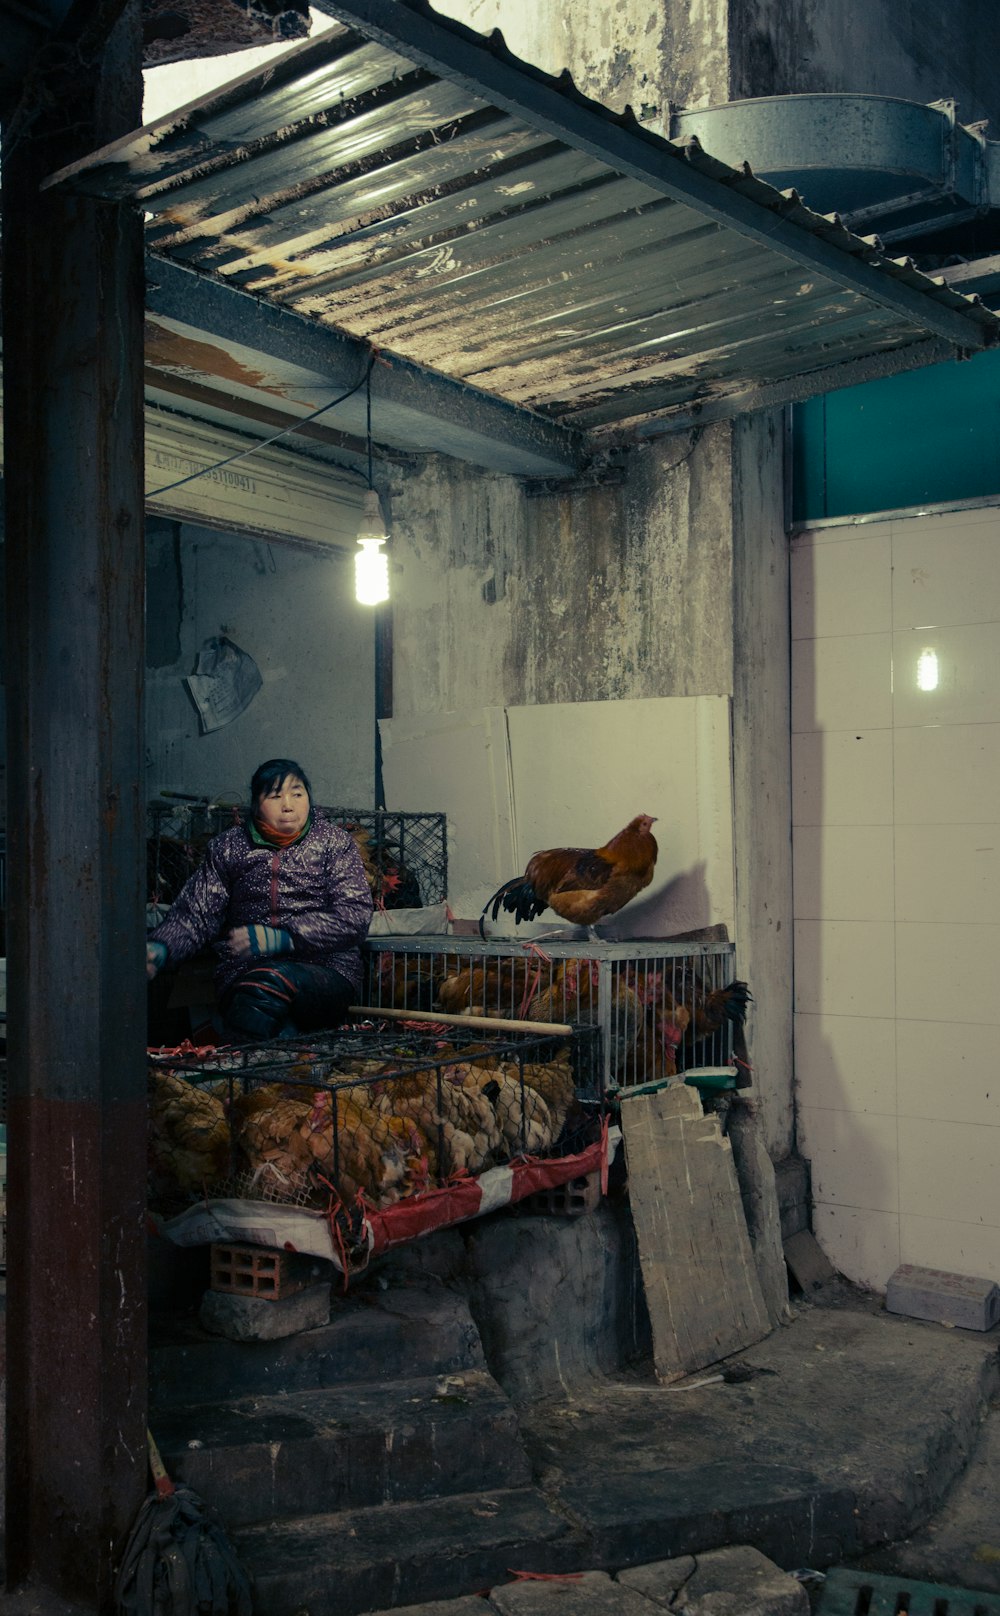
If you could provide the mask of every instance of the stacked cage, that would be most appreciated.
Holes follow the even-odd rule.
[[[168,1215],[194,1200],[225,1196],[325,1210],[335,1206],[382,1208],[523,1157],[572,1157],[599,1136],[602,1114],[597,1030],[588,1026],[568,1034],[443,1038],[439,1029],[369,1026],[243,1048],[161,1053],[150,1059],[150,1203]]]
[[[447,888],[446,825],[445,814],[396,812],[386,810],[321,807],[320,813],[349,832],[359,848],[376,906],[386,910],[424,907],[444,902]],[[191,873],[199,866],[210,838],[246,816],[246,807],[222,805],[205,800],[160,799],[150,804],[147,811],[147,903],[153,910],[165,912]]]
[[[465,938],[390,937],[367,941],[366,1005],[375,1010],[387,1008],[481,1015],[536,1022],[596,1026],[602,1034],[602,1082],[606,1091],[672,1078],[695,1068],[719,1068],[732,1064],[734,1034],[744,1021],[750,993],[735,976],[735,951],[731,943],[653,942],[598,943],[545,940],[532,943],[505,941],[475,942]]]

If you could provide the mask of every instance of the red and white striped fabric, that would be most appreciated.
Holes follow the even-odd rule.
[[[602,1193],[606,1193],[608,1169],[621,1138],[620,1129],[609,1127],[605,1118],[600,1140],[574,1155],[550,1159],[522,1158],[474,1177],[468,1176],[378,1210],[362,1202],[360,1223],[353,1229],[349,1251],[344,1247],[335,1219],[328,1214],[276,1203],[239,1199],[206,1200],[167,1221],[152,1219],[157,1232],[181,1246],[236,1241],[309,1254],[332,1261],[341,1273],[360,1273],[374,1255],[517,1202],[530,1195],[600,1170]]]

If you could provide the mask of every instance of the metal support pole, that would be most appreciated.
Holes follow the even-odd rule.
[[[107,1610],[115,1562],[144,1491],[146,1426],[144,828],[143,754],[144,570],[142,459],[142,220],[117,205],[38,188],[50,172],[135,126],[141,119],[140,14],[133,3],[102,44],[52,44],[3,135],[3,324],[6,515],[8,776],[8,1234],[6,1543],[8,1588],[37,1587]]]

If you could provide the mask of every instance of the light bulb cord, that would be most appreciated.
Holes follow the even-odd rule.
[[[354,395],[364,384],[367,392],[367,476],[369,489],[373,485],[371,418],[371,376],[378,352],[372,348],[365,375],[351,388],[334,399],[272,435],[246,448],[159,488],[146,490],[144,498],[153,498],[180,487],[244,458],[297,431],[317,418],[338,406]],[[359,475],[353,468],[344,467],[355,475]]]
[[[367,370],[366,383],[366,428],[368,488],[373,490],[373,457],[372,414],[371,377],[374,364],[374,354]]]

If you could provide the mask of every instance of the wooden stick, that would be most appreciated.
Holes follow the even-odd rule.
[[[406,1020],[483,1029],[532,1032],[538,1034],[557,1034],[567,1036],[572,1034],[573,1028],[568,1024],[529,1021],[505,1018],[470,1015],[466,1016],[422,1011],[413,1011],[391,1007],[360,1006],[352,1005],[349,1009],[349,1014],[377,1019]]]

